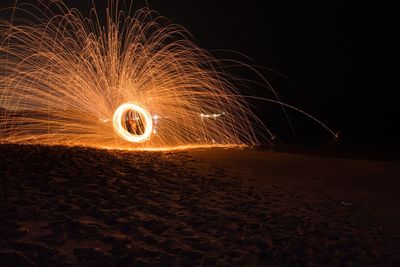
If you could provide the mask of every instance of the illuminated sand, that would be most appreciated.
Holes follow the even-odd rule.
[[[68,266],[80,264],[86,266],[185,266],[190,265],[271,266],[398,266],[400,251],[399,179],[400,163],[342,159],[260,151],[216,148],[168,152],[136,152],[120,150],[102,150],[79,148],[0,145],[0,260],[2,264],[34,266]]]

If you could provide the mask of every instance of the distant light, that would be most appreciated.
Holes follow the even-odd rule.
[[[225,113],[206,114],[201,113],[200,115],[203,119],[203,117],[206,118],[216,118],[221,116]]]
[[[103,123],[106,123],[111,121],[111,119],[109,118],[100,118],[99,121]]]

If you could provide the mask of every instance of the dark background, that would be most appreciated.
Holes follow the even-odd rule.
[[[335,131],[342,131],[339,144],[331,142],[331,136],[320,127],[304,117],[289,111],[297,137],[297,141],[291,134],[282,110],[272,104],[259,101],[251,101],[256,107],[256,111],[285,143],[312,144],[325,144],[345,147],[396,150],[400,147],[398,137],[400,133],[398,123],[399,107],[396,95],[398,88],[395,78],[395,72],[390,63],[392,55],[389,51],[394,24],[389,7],[380,7],[372,6],[366,1],[322,1],[314,3],[307,1],[266,1],[249,0],[245,1],[213,0],[192,1],[184,0],[148,0],[148,6],[175,22],[184,25],[193,35],[200,46],[212,52],[217,57],[240,59],[245,63],[269,68],[276,71],[264,69],[262,73],[282,97],[283,101],[294,105],[318,117]],[[241,78],[255,80],[256,76],[243,68],[230,70]],[[83,11],[89,7],[90,0],[68,0],[69,4]],[[271,96],[267,89],[256,85],[251,85],[255,95],[267,97]],[[231,53],[216,52],[217,49],[233,50],[247,55],[252,61]],[[134,8],[145,6],[145,0],[134,1]],[[106,7],[106,1],[95,1],[98,8]]]
[[[259,1],[255,0],[243,1],[213,0],[193,1],[170,0],[172,1],[149,1],[150,6],[169,18],[187,27],[201,46],[209,50],[220,49],[228,49],[238,51],[252,58],[253,62],[245,62],[274,69],[288,77],[294,83],[270,71],[262,72],[282,97],[284,101],[301,108],[319,118],[334,130],[343,132],[340,144],[344,146],[399,149],[398,137],[400,133],[398,125],[399,105],[396,95],[397,83],[393,83],[388,64],[390,55],[387,47],[389,42],[387,35],[391,35],[392,19],[388,11],[390,7],[379,7],[370,5],[367,1]],[[331,139],[323,130],[302,116],[289,112],[300,144],[321,143],[329,143]],[[264,108],[263,117],[285,141],[291,143],[295,141],[289,134],[290,130],[285,123],[285,118],[280,110],[271,110],[270,103],[256,103]],[[268,96],[266,89],[253,86],[256,94]],[[238,74],[250,79],[254,76],[237,70]]]

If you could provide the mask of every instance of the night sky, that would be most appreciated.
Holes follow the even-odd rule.
[[[397,126],[399,111],[396,89],[391,82],[387,64],[383,64],[388,56],[386,34],[390,33],[390,17],[379,13],[377,7],[369,6],[368,1],[317,1],[239,1],[181,1],[150,1],[150,6],[170,18],[184,25],[190,30],[202,47],[210,50],[217,49],[231,49],[242,53],[252,58],[253,62],[246,63],[267,67],[278,71],[288,77],[292,82],[272,72],[264,71],[263,73],[285,101],[312,113],[321,119],[334,129],[343,131],[343,144],[355,146],[364,146],[393,148],[399,147]],[[290,113],[301,143],[318,136],[320,129],[297,114]],[[265,89],[254,87],[256,94],[265,95]],[[268,112],[263,116],[269,121],[276,122],[275,117],[269,119]],[[277,123],[277,128],[288,132],[287,128],[280,128]],[[306,125],[309,130],[305,131],[302,125]]]
[[[245,1],[213,0],[192,1],[182,0],[155,1],[148,0],[149,6],[176,23],[184,25],[193,35],[197,43],[217,57],[238,59],[248,64],[266,67],[276,71],[262,70],[263,74],[282,97],[283,101],[309,112],[325,122],[336,131],[343,131],[343,139],[339,145],[357,147],[378,147],[388,149],[395,149],[400,147],[398,136],[400,132],[397,128],[399,109],[396,93],[397,89],[390,74],[388,62],[389,53],[386,47],[389,40],[385,35],[390,34],[391,17],[383,15],[366,1],[357,3],[344,1],[310,3],[301,1],[263,1],[249,0]],[[256,105],[260,116],[287,142],[294,142],[282,112],[270,104],[257,101],[251,105]],[[300,115],[290,112],[300,144],[306,144],[313,140],[329,144],[332,139],[320,128]],[[230,71],[244,79],[255,80],[255,76],[246,70],[237,68]],[[271,96],[267,89],[252,84],[254,95],[267,97]],[[89,0],[74,1],[68,0],[69,4],[82,10],[87,9]],[[244,54],[252,59],[252,61],[230,53],[215,51],[219,49],[233,50]],[[144,0],[134,2],[136,8],[145,5]],[[107,4],[96,3],[99,8]]]

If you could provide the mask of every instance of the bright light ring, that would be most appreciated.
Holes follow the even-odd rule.
[[[150,136],[152,132],[153,124],[151,114],[147,110],[140,106],[135,104],[129,103],[124,103],[118,107],[114,113],[113,118],[113,126],[116,133],[122,138],[127,141],[134,143],[139,143],[144,142],[150,139]],[[131,133],[126,130],[122,124],[122,120],[124,115],[128,110],[132,110],[140,114],[144,118],[145,124],[145,132],[141,135],[136,135]]]

